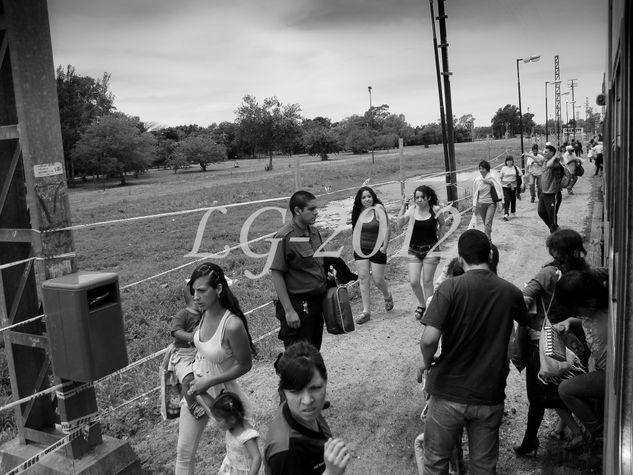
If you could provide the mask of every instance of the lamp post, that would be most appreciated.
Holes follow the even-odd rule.
[[[374,155],[373,133],[373,117],[372,96],[372,86],[368,86],[369,97],[370,111],[370,137],[372,138],[372,142],[371,146],[372,146],[371,152],[372,158],[372,164],[376,163],[375,162]]]
[[[546,142],[550,141],[549,140],[548,118],[548,90],[547,86],[551,84],[553,85],[558,84],[562,81],[558,80],[555,80],[557,81],[545,81],[545,113],[546,119],[545,126],[546,138]]]
[[[520,76],[519,67],[519,62],[522,61],[525,63],[536,62],[540,60],[540,56],[530,56],[526,58],[520,58],[516,60],[517,75],[518,95],[519,103],[520,135],[521,155],[522,171],[525,172],[525,159],[524,154],[523,131],[523,122],[521,100]]]

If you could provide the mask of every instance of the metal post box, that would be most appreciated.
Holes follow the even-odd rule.
[[[120,296],[117,274],[81,271],[43,282],[42,288],[50,352],[54,374],[60,378],[81,382],[93,382],[128,365],[128,361]]]

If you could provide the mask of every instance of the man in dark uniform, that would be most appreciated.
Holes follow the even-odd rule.
[[[318,230],[313,226],[316,220],[318,204],[315,196],[309,192],[301,190],[292,195],[289,202],[289,207],[292,214],[292,221],[283,226],[274,237],[278,239],[276,250],[270,269],[273,283],[277,294],[276,307],[276,315],[280,322],[279,339],[283,341],[285,349],[298,340],[306,340],[320,350],[324,323],[322,313],[322,303],[327,287],[327,277],[324,269],[323,258],[314,256],[315,251],[321,246],[322,240]]]

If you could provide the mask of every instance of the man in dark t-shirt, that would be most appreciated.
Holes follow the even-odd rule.
[[[439,286],[422,320],[426,327],[420,343],[423,359],[423,369],[429,369],[426,390],[430,395],[425,428],[425,475],[446,473],[452,450],[459,441],[462,427],[468,431],[470,469],[471,473],[494,473],[498,456],[498,433],[503,414],[506,380],[509,370],[507,355],[508,344],[514,320],[522,324],[527,324],[527,313],[522,294],[518,288],[490,271],[491,245],[485,234],[477,230],[468,230],[460,236],[458,244],[459,259],[465,273],[458,277],[448,279]],[[440,338],[442,339],[441,356],[433,362]]]

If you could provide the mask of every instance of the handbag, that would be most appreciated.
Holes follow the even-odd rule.
[[[539,355],[540,367],[538,379],[545,384],[558,384],[563,380],[586,372],[586,369],[577,355],[565,345],[558,331],[552,326],[548,316],[549,309],[554,299],[554,294],[547,309],[541,299],[545,315],[543,325],[539,340]]]
[[[517,187],[518,192],[520,193],[522,189],[522,186],[523,182],[522,177],[519,173],[519,171],[517,167],[515,166],[516,179]]]
[[[491,189],[491,191],[490,192],[493,203],[497,203],[501,201],[502,201],[498,194],[494,185],[490,185]]]
[[[179,417],[180,413],[180,404],[181,398],[180,389],[180,385],[174,371],[169,368],[169,363],[174,349],[173,344],[171,350],[166,353],[159,368],[160,393],[159,398],[160,414],[164,420],[173,419]]]
[[[512,332],[508,348],[508,359],[516,368],[520,372],[526,367],[527,363],[530,339],[527,327],[520,325],[515,325]]]
[[[349,333],[355,329],[351,306],[348,292],[346,287],[342,285],[328,288],[323,300],[323,316],[327,331],[332,334],[336,334]]]

